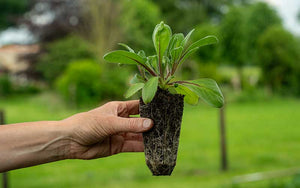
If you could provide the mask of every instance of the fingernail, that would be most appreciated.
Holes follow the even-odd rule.
[[[145,121],[144,119],[143,126],[145,128],[149,128],[151,126],[152,122],[150,119],[146,119]]]

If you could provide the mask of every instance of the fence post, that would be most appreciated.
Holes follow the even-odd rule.
[[[228,168],[227,154],[226,139],[226,132],[225,115],[225,103],[224,105],[220,110],[220,144],[221,162],[221,169],[222,171],[226,171]]]
[[[4,188],[8,188],[8,173],[6,172],[5,171],[2,175],[2,187]],[[3,110],[0,110],[0,125],[4,125],[5,123],[5,114]]]

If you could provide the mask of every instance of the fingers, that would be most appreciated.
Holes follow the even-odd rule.
[[[126,133],[121,133],[120,136],[122,136],[125,141],[129,140],[134,141],[143,141],[143,138],[142,133],[132,133],[128,132]]]
[[[142,141],[125,141],[121,150],[121,152],[143,152],[144,150],[144,145]]]
[[[126,103],[128,115],[134,115],[139,114],[139,100],[132,100],[130,101],[124,101],[125,105]]]
[[[122,132],[132,132],[137,133],[144,132],[152,128],[153,124],[153,122],[151,119],[143,118],[131,118],[113,117],[109,117],[111,118],[107,119],[107,127],[110,131],[111,134],[114,134]]]

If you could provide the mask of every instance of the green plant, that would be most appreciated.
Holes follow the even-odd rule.
[[[89,60],[81,60],[79,61],[71,62],[68,66],[65,72],[57,79],[56,83],[56,87],[59,92],[70,102],[78,106],[83,105],[89,105],[100,101],[102,97],[101,75],[102,71],[100,65],[93,61]]]
[[[142,89],[142,99],[146,104],[151,102],[155,95],[158,87],[164,90],[168,90],[171,94],[180,94],[185,96],[185,101],[190,104],[197,104],[199,98],[200,98],[209,104],[215,107],[222,107],[224,100],[223,96],[217,84],[214,80],[207,78],[187,81],[177,80],[174,74],[184,61],[193,53],[203,46],[217,43],[218,39],[214,36],[207,36],[189,45],[188,41],[194,30],[192,30],[185,36],[181,33],[172,34],[171,28],[162,22],[156,26],[153,32],[152,38],[156,52],[156,54],[147,57],[143,50],[138,51],[137,53],[127,45],[121,43],[120,45],[125,47],[129,51],[119,50],[110,52],[103,56],[107,62],[126,64],[137,64],[140,74],[141,75],[136,74],[130,83],[133,84],[125,94],[127,98]]]
[[[0,96],[6,96],[10,95],[13,91],[12,83],[11,82],[8,76],[6,75],[0,75]]]

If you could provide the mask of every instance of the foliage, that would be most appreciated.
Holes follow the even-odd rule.
[[[103,58],[109,62],[127,64],[135,64],[139,67],[140,75],[135,77],[135,80],[130,89],[130,93],[135,93],[133,91],[138,91],[138,89],[142,89],[142,97],[144,102],[147,103],[151,102],[156,93],[157,86],[174,94],[180,94],[185,95],[185,101],[191,104],[196,104],[200,98],[209,104],[215,107],[221,107],[224,102],[223,96],[218,86],[214,80],[210,79],[202,79],[187,81],[179,81],[175,79],[174,75],[179,66],[193,53],[203,46],[217,43],[218,41],[215,36],[208,36],[196,41],[189,45],[188,41],[194,30],[192,30],[185,36],[181,33],[172,34],[171,28],[162,22],[157,24],[153,32],[152,38],[156,53],[156,55],[146,57],[144,50],[136,53],[131,48],[124,44],[121,46],[125,46],[128,51],[119,50],[107,53]],[[140,83],[145,83],[142,88]]]
[[[65,72],[58,78],[56,82],[56,86],[59,92],[69,101],[76,105],[89,104],[93,102],[101,100],[101,93],[102,89],[101,84],[101,78],[100,76],[103,70],[101,70],[100,65],[95,62],[88,60],[80,60],[82,61],[71,62],[68,66]]]
[[[258,50],[259,52],[258,57],[261,64],[262,69],[264,78],[264,82],[274,90],[282,93],[286,93],[300,94],[300,55],[299,53],[300,49],[300,45],[292,34],[285,30],[280,26],[274,26],[269,29],[259,38],[258,45]]]
[[[25,12],[28,9],[29,5],[29,0],[1,0],[0,3],[0,30],[10,26],[13,25],[16,20],[16,16],[18,16]]]
[[[6,75],[0,75],[0,96],[6,96],[10,95],[13,91],[12,83],[11,82],[8,76]]]
[[[129,45],[135,47],[133,48],[139,49],[143,48],[147,52],[152,52],[152,45],[151,40],[149,40],[152,33],[152,29],[160,19],[160,12],[159,7],[155,4],[148,0],[123,0],[122,3],[123,3],[120,20],[124,34],[125,39]]]
[[[245,41],[244,43],[246,37],[245,28],[245,22],[246,22],[244,14],[245,14],[245,10],[241,7],[232,7],[228,13],[226,15],[222,23],[221,24],[220,32],[222,37],[221,39],[222,43],[221,42],[222,48],[222,57],[226,60],[238,67],[242,67],[245,63],[247,61],[246,52],[246,46]]]
[[[220,59],[220,55],[219,53],[220,49],[220,45],[211,45],[196,52],[194,56],[197,61],[199,61],[199,63],[209,63],[213,62],[215,63],[219,63]],[[193,42],[200,38],[202,38],[208,35],[213,35],[217,37],[217,38],[221,38],[220,32],[220,28],[216,25],[208,23],[204,24],[202,24],[196,27],[196,28],[191,39]],[[220,41],[220,44],[224,43],[222,42],[224,41]]]
[[[92,52],[89,49],[88,45],[81,39],[74,35],[73,36],[69,36],[62,39],[50,43],[45,45],[46,52],[40,56],[38,65],[37,66],[38,71],[42,73],[43,76],[48,83],[52,84],[55,79],[62,73],[70,62],[75,60],[89,58],[93,58]]]
[[[94,104],[102,100],[107,99],[112,99],[121,98],[123,93],[121,89],[125,89],[126,83],[126,79],[123,78],[128,76],[128,72],[124,71],[120,73],[114,69],[107,68],[106,69],[98,63],[92,60],[78,60],[70,63],[66,69],[62,74],[56,81],[56,88],[68,102],[74,105],[79,106],[86,106]]]
[[[256,49],[258,39],[266,30],[272,26],[281,24],[281,20],[276,11],[273,9],[267,4],[263,2],[257,2],[259,3],[255,3],[247,8],[246,22],[245,29],[246,36],[245,42],[247,46],[247,48],[246,52],[248,60],[252,63],[257,61],[256,56],[257,58],[257,47]]]

